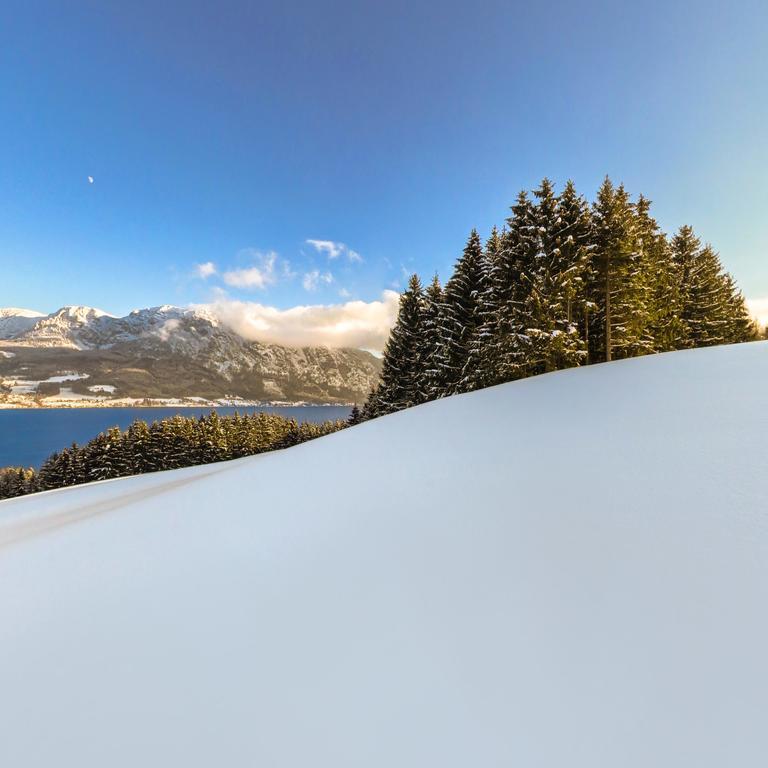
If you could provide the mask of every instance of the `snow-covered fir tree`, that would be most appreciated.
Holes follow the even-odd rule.
[[[494,382],[495,363],[492,356],[492,346],[497,329],[500,301],[500,269],[499,262],[502,245],[502,237],[495,225],[480,257],[480,267],[477,273],[478,277],[476,311],[476,320],[469,344],[468,354],[462,377],[462,390],[469,391],[482,388]]]
[[[422,342],[422,334],[421,322],[423,298],[423,290],[418,275],[413,275],[409,281],[408,287],[401,297],[398,317],[390,335],[383,354],[381,377],[381,381],[375,395],[373,409],[376,415],[396,411],[419,402],[420,346]]]
[[[499,309],[497,327],[493,339],[491,352],[496,372],[496,383],[512,380],[524,376],[528,365],[523,353],[527,342],[526,331],[528,324],[525,309],[529,293],[528,284],[524,277],[533,267],[538,249],[538,231],[535,208],[526,191],[521,191],[511,210],[512,214],[507,220],[507,228],[499,255],[497,288],[499,299]]]
[[[425,290],[422,304],[421,317],[421,342],[418,351],[417,402],[426,402],[440,397],[446,386],[440,362],[440,355],[442,347],[442,329],[441,316],[444,299],[443,290],[436,274]]]
[[[452,394],[462,391],[462,383],[469,354],[470,345],[478,325],[478,297],[481,280],[483,249],[477,230],[472,230],[462,254],[457,262],[452,276],[445,286],[440,315],[440,329],[441,341],[437,359],[440,379],[443,383],[443,394]]]
[[[641,194],[635,204],[636,222],[636,231],[646,294],[646,304],[648,308],[647,321],[645,332],[654,352],[663,352],[681,348],[686,345],[687,328],[681,317],[681,271],[673,256],[672,249],[665,234],[661,230],[650,212],[651,201]]]
[[[759,334],[750,318],[742,295],[710,247],[702,247],[690,228],[684,228],[670,242],[650,213],[651,202],[641,194],[634,202],[623,185],[616,186],[606,177],[591,207],[569,181],[559,196],[546,178],[534,192],[535,201],[523,190],[518,196],[502,233],[494,229],[484,249],[474,230],[442,294],[435,282],[422,303],[422,347],[415,401],[389,396],[385,408],[382,394],[398,391],[397,371],[402,367],[404,389],[413,391],[413,370],[400,364],[398,355],[385,355],[385,378],[360,411],[362,420],[414,403],[571,366],[707,344],[749,341]],[[399,318],[390,339],[393,351],[399,348],[406,324]],[[436,299],[441,296],[440,311],[434,312]]]
[[[546,178],[534,193],[537,199],[534,211],[536,248],[533,258],[521,264],[520,280],[523,299],[518,311],[525,320],[523,331],[518,337],[518,353],[524,362],[522,370],[526,376],[581,364],[586,358],[585,344],[572,317],[574,306],[580,293],[582,274],[585,270],[587,253],[584,248],[573,247],[572,223],[564,220],[552,183]],[[566,199],[570,214],[575,214],[576,200]]]
[[[593,279],[591,286],[591,298],[595,305],[590,332],[590,358],[592,362],[636,355],[653,351],[645,332],[649,315],[646,289],[638,240],[637,223],[632,203],[622,184],[616,188],[606,176],[593,207],[594,247],[592,255]]]

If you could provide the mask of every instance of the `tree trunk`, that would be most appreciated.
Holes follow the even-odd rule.
[[[611,296],[610,273],[609,269],[606,269],[606,361],[612,361],[612,344],[611,327],[612,323],[611,312]]]
[[[584,312],[585,343],[586,353],[586,360],[588,366],[591,363],[589,331],[589,309],[585,305]]]

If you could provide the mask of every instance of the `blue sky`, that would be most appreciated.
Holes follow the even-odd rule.
[[[667,230],[688,222],[717,249],[749,297],[768,297],[768,196],[763,178],[767,167],[768,7],[764,2],[539,3],[479,2],[45,2],[4,2],[0,32],[0,306],[25,306],[48,312],[64,304],[90,304],[120,314],[142,306],[217,301],[256,302],[278,308],[380,298],[384,289],[401,286],[405,271],[446,276],[473,225],[486,235],[493,223],[502,223],[517,191],[549,176],[560,184],[570,177],[591,197],[605,173],[653,199],[656,217]]]

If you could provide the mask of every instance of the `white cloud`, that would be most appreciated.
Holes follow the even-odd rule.
[[[350,262],[360,263],[364,260],[361,255],[348,247],[345,243],[327,240],[307,239],[306,243],[314,247],[317,252],[326,254],[328,258],[332,260],[338,258],[344,254]]]
[[[318,270],[314,270],[303,275],[302,285],[306,291],[313,291],[317,289],[320,283],[329,284],[333,282],[333,275],[329,272],[322,273]]]
[[[198,277],[202,279],[206,279],[216,274],[217,271],[214,263],[210,261],[195,265],[195,273]]]
[[[284,310],[251,302],[236,301],[222,297],[205,307],[210,311],[224,324],[247,339],[293,347],[312,346],[345,347],[366,349],[376,352],[382,350],[398,312],[399,294],[385,290],[380,301],[352,301],[334,305],[298,306]]]
[[[306,242],[315,248],[318,252],[327,254],[328,258],[333,259],[338,258],[342,253],[344,248],[344,244],[332,241],[312,239],[307,239]]]
[[[341,287],[338,291],[338,295],[342,298],[351,298],[352,295],[350,291],[343,287]]]
[[[759,323],[762,327],[768,325],[768,297],[761,297],[763,298],[747,299],[746,302],[747,306],[751,314]]]
[[[254,255],[260,264],[255,266],[225,271],[222,277],[227,286],[244,289],[263,289],[275,282],[275,267],[278,255],[273,251],[264,255],[254,251]]]

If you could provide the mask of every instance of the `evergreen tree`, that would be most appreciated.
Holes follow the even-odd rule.
[[[427,402],[440,397],[445,388],[446,384],[442,377],[442,370],[440,363],[442,332],[441,312],[444,301],[443,290],[436,274],[426,290],[422,304],[421,329],[421,341],[418,352],[417,402]]]
[[[635,206],[638,242],[647,289],[648,321],[646,334],[653,352],[665,352],[687,346],[687,328],[681,317],[681,274],[666,236],[650,213],[650,200],[640,194]]]
[[[726,297],[726,311],[727,321],[725,339],[727,343],[739,343],[757,340],[760,336],[760,329],[749,313],[743,294],[729,273],[724,274],[724,289]]]
[[[372,388],[361,410],[361,420],[366,421],[372,419],[380,415],[378,403],[378,388]]]
[[[468,357],[463,374],[462,389],[469,391],[487,386],[495,381],[495,362],[492,355],[493,344],[498,325],[500,306],[500,289],[499,285],[500,271],[499,263],[502,246],[502,237],[494,226],[481,255],[478,276],[478,284],[475,328],[469,343]]]
[[[580,347],[579,362],[589,362],[588,355],[589,342],[588,333],[590,313],[595,308],[589,299],[587,287],[593,279],[593,267],[592,258],[594,236],[591,215],[588,203],[576,190],[573,182],[568,180],[558,200],[555,241],[555,248],[559,250],[558,259],[563,276],[562,284],[568,324],[575,325]]]
[[[347,425],[353,426],[359,424],[362,420],[362,416],[361,412],[356,403],[355,403],[349,416],[347,420]]]
[[[691,227],[683,225],[673,239],[672,244],[673,256],[681,274],[681,319],[687,330],[686,346],[701,347],[750,339],[748,314],[730,276],[725,274],[717,254],[709,245],[703,246]]]
[[[532,269],[538,249],[538,230],[535,207],[525,191],[521,191],[511,210],[513,214],[507,220],[507,230],[503,237],[498,263],[496,286],[499,307],[498,320],[490,352],[495,371],[494,384],[517,379],[524,375],[528,366],[524,354],[527,327],[526,302],[529,296],[529,288],[523,276]]]
[[[413,275],[409,281],[408,289],[401,296],[398,316],[384,351],[382,364],[381,381],[375,397],[374,408],[377,414],[393,412],[410,406],[419,402],[419,385],[421,330],[421,315],[423,296],[422,286],[417,275]]]
[[[469,359],[469,350],[478,325],[478,306],[483,267],[483,250],[480,238],[476,230],[472,230],[462,255],[457,262],[454,273],[445,287],[440,315],[441,344],[437,356],[438,379],[443,383],[443,394],[453,394],[464,390],[462,383],[466,376],[465,368]]]
[[[581,293],[581,277],[586,267],[587,253],[585,249],[577,246],[571,229],[581,222],[564,220],[560,202],[555,195],[553,186],[547,178],[534,193],[538,201],[535,207],[535,223],[536,249],[533,257],[521,264],[520,289],[523,299],[518,309],[526,322],[518,339],[518,351],[524,361],[522,369],[526,375],[545,372],[578,365],[586,359],[585,344],[572,317],[574,304]],[[575,213],[578,203],[573,197],[576,191],[569,187],[565,203],[571,216]]]
[[[595,362],[639,354],[652,350],[643,332],[648,323],[648,311],[646,289],[638,243],[636,220],[630,199],[623,186],[615,187],[607,176],[599,191],[593,210],[594,234],[593,269],[594,279],[591,286],[591,298],[596,308],[590,328],[590,361]]]

